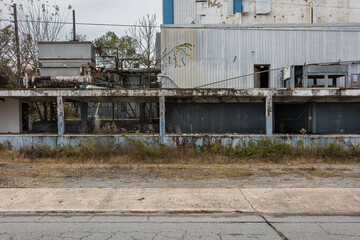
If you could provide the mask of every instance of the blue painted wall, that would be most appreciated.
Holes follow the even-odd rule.
[[[234,14],[237,13],[241,13],[242,11],[242,0],[234,0],[233,9],[234,7]]]
[[[163,20],[164,24],[174,24],[174,0],[163,0]]]

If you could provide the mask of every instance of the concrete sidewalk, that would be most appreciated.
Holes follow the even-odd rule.
[[[0,189],[0,213],[4,214],[23,213],[101,213],[113,214],[150,213],[243,213],[286,214],[317,214],[321,215],[340,214],[349,215],[360,214],[360,189],[328,188],[284,188],[248,189],[232,188],[209,188],[205,189],[163,188],[91,189],[76,189]]]

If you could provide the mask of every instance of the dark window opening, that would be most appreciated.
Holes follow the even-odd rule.
[[[269,81],[270,73],[269,75],[270,65],[255,65],[254,68],[255,77],[254,75],[255,84],[255,88],[269,88]]]

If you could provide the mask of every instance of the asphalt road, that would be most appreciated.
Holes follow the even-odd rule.
[[[83,240],[128,239],[132,240],[151,239],[157,240],[164,239],[181,239],[186,240],[197,239],[216,240],[239,239],[264,239],[268,240],[275,239],[312,239],[351,240],[360,239],[360,216],[262,216],[254,215],[223,217],[215,216],[104,216],[100,215],[78,216],[63,215],[59,216],[40,215],[34,216],[0,216],[0,240],[34,240],[38,239],[45,240],[69,240],[79,239]]]

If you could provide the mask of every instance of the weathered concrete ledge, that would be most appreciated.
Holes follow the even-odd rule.
[[[323,88],[298,88],[296,89],[85,89],[87,90],[76,89],[0,89],[0,97],[4,98],[9,97],[17,98],[38,97],[52,97],[54,98],[59,97],[70,98],[75,97],[75,98],[98,97],[157,97],[161,96],[168,97],[265,97],[271,95],[275,97],[360,97],[360,89]]]
[[[201,188],[197,189],[181,188],[148,188],[98,189],[83,189],[75,188],[73,189],[0,189],[0,214],[49,213],[95,213],[118,214],[132,214],[137,213],[141,214],[154,213],[162,214],[173,213],[223,213],[280,214],[345,215],[360,215],[360,189],[356,188],[336,189],[327,188],[315,189],[297,188],[267,189],[219,188]]]
[[[267,139],[271,139],[290,144],[295,147],[301,146],[320,147],[326,147],[333,143],[337,143],[346,147],[351,148],[360,144],[360,135],[308,135],[304,136],[298,135],[275,135],[272,137],[268,137],[265,135],[244,135],[224,134],[220,135],[210,134],[209,135],[203,134],[166,135],[162,138],[158,134],[150,135],[65,135],[60,137],[56,135],[36,134],[30,135],[0,135],[0,143],[9,142],[15,151],[21,148],[27,148],[43,146],[48,146],[53,148],[57,148],[63,146],[71,146],[75,147],[88,142],[93,142],[104,145],[113,145],[120,144],[126,147],[129,139],[139,139],[145,142],[160,143],[170,146],[178,147],[185,146],[196,146],[198,147],[205,146],[211,143],[218,142],[225,146],[230,143],[235,147],[236,145],[246,143],[250,141],[257,141]]]

